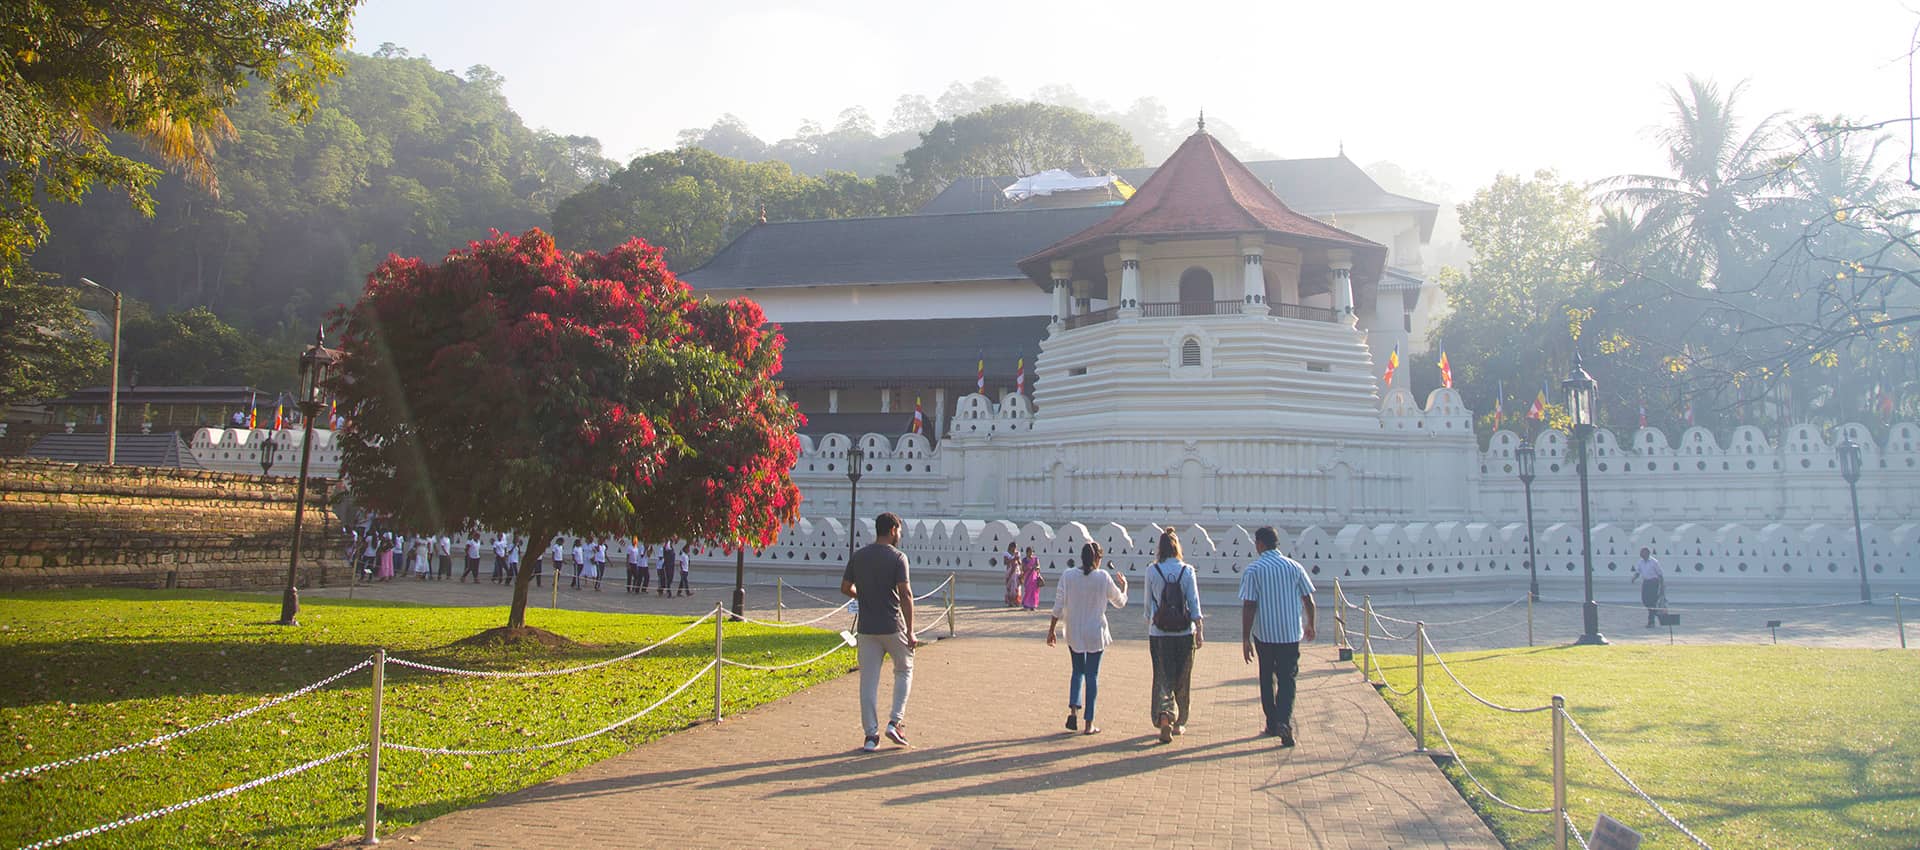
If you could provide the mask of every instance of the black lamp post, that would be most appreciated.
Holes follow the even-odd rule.
[[[849,564],[857,546],[858,513],[857,500],[857,485],[862,475],[861,468],[864,462],[864,451],[856,445],[850,448],[847,453],[848,470],[847,475],[851,485],[850,494],[849,555]]]
[[[279,447],[270,434],[261,447],[261,455],[259,461],[263,476],[270,474],[270,470],[274,464],[274,454]]]
[[[297,402],[302,418],[303,436],[300,467],[297,485],[293,537],[287,583],[283,593],[281,625],[297,625],[298,599],[296,585],[298,564],[301,551],[301,533],[313,435],[314,423],[322,407],[319,394],[327,372],[338,360],[339,353],[324,346],[324,327],[316,330],[315,342],[303,351],[299,359],[299,369],[304,382],[304,396]]]
[[[1582,551],[1584,574],[1583,634],[1575,641],[1576,645],[1605,645],[1608,641],[1599,633],[1599,611],[1593,592],[1593,573],[1587,449],[1594,430],[1594,397],[1598,383],[1582,368],[1580,354],[1575,351],[1570,374],[1562,383],[1573,428],[1572,436],[1576,455],[1576,466],[1579,480]]]
[[[85,277],[79,277],[79,282],[86,286],[111,295],[113,300],[112,334],[110,364],[108,414],[106,418],[107,434],[106,465],[116,465],[118,417],[120,347],[123,297],[120,292],[103,286]]]
[[[1868,581],[1857,492],[1857,484],[1862,471],[1862,448],[1849,437],[1836,448],[1840,470],[1849,487],[1853,515],[1860,580],[1861,602],[1871,603],[1871,594]]]
[[[744,542],[736,543],[736,580],[732,600],[732,619],[739,620],[744,612]]]
[[[1514,457],[1519,479],[1523,483],[1526,513],[1526,531],[1530,580],[1530,598],[1536,602],[1539,598],[1539,588],[1537,572],[1537,560],[1534,536],[1533,505],[1531,495],[1531,485],[1535,476],[1535,466],[1536,452],[1531,444],[1523,444],[1515,450]]]

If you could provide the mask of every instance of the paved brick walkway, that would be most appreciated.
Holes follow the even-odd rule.
[[[1315,644],[1303,661],[1297,722],[1301,745],[1289,751],[1255,734],[1261,722],[1251,668],[1238,658],[1237,622],[1209,629],[1220,639],[1197,654],[1191,723],[1185,736],[1160,746],[1145,716],[1150,667],[1135,608],[1114,613],[1118,642],[1103,665],[1098,736],[1063,730],[1067,654],[1044,645],[1045,616],[1005,609],[963,610],[959,637],[920,650],[907,726],[914,747],[861,754],[856,676],[845,676],[753,711],[677,733],[552,781],[432,821],[387,839],[422,848],[736,847],[904,846],[909,847],[1030,847],[1067,840],[1078,846],[1141,846],[1145,838],[1173,847],[1498,848],[1499,844],[1425,755],[1414,754],[1412,736],[1348,664],[1337,663],[1330,643]]]

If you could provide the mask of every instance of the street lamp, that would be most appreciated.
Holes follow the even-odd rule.
[[[270,470],[274,463],[274,453],[279,447],[270,434],[262,445],[259,462],[263,476],[270,474]]]
[[[742,617],[744,609],[744,542],[736,542],[736,581],[733,593],[732,606],[732,619],[737,621]]]
[[[1849,437],[1836,448],[1841,473],[1849,486],[1853,515],[1860,580],[1861,602],[1871,604],[1871,595],[1868,580],[1857,492],[1857,484],[1862,471],[1862,447]]]
[[[1530,599],[1536,602],[1539,598],[1539,587],[1537,573],[1537,561],[1534,537],[1533,504],[1531,494],[1531,485],[1535,476],[1535,466],[1536,452],[1532,444],[1522,444],[1513,452],[1519,478],[1523,484],[1526,510],[1526,533],[1528,549],[1528,561],[1530,577]]]
[[[79,277],[79,283],[111,295],[113,302],[113,324],[110,358],[109,402],[108,406],[106,464],[110,466],[116,464],[120,345],[122,314],[122,294],[84,277]]]
[[[1572,421],[1576,463],[1579,481],[1584,579],[1583,634],[1575,641],[1576,645],[1605,645],[1608,641],[1599,633],[1599,610],[1593,592],[1592,542],[1589,498],[1587,446],[1594,430],[1594,397],[1598,384],[1582,367],[1580,354],[1576,351],[1573,357],[1571,372],[1562,383],[1569,415]]]
[[[303,437],[300,467],[297,485],[293,536],[287,582],[283,595],[280,625],[297,625],[296,617],[299,609],[296,581],[301,548],[301,533],[315,419],[321,410],[320,389],[329,369],[338,362],[339,353],[324,346],[324,330],[323,326],[316,331],[315,341],[302,352],[299,359],[299,370],[304,382],[304,395],[297,403],[302,416]]]
[[[862,474],[861,468],[864,461],[864,451],[856,445],[849,449],[847,455],[848,468],[847,475],[851,485],[850,498],[849,551],[849,564],[856,549],[858,523],[857,486]]]

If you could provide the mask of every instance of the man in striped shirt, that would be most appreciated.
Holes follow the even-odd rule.
[[[1259,528],[1254,534],[1258,556],[1243,572],[1239,595],[1242,602],[1243,659],[1247,663],[1258,661],[1260,699],[1265,718],[1265,734],[1280,737],[1283,748],[1296,745],[1292,718],[1301,642],[1315,639],[1316,609],[1312,595],[1314,587],[1305,569],[1297,562],[1278,553],[1278,532],[1271,526]]]

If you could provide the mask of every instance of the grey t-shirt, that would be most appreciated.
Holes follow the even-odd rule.
[[[889,544],[874,543],[860,549],[851,558],[843,574],[843,580],[854,583],[859,605],[857,631],[861,634],[894,634],[906,631],[896,591],[898,585],[909,580],[908,560],[904,553]]]

